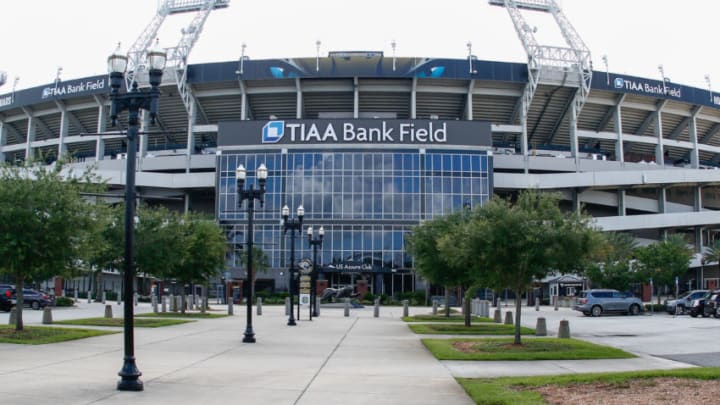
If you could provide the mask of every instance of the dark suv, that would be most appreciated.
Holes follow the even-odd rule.
[[[28,306],[35,310],[38,310],[47,306],[51,304],[52,301],[50,297],[42,292],[30,289],[23,289],[23,302],[24,306]],[[14,289],[12,297],[16,300],[16,292]]]
[[[718,295],[720,294],[720,290],[715,290],[707,292],[703,297],[700,297],[692,301],[689,308],[687,309],[689,313],[692,317],[696,317],[699,315],[703,317],[707,317],[716,313],[715,308],[717,304]]]

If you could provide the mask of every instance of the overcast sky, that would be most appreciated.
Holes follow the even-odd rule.
[[[230,7],[212,12],[190,57],[190,63],[238,60],[242,43],[247,43],[246,54],[253,59],[315,57],[317,40],[321,40],[321,56],[331,51],[370,50],[392,55],[391,42],[396,40],[396,56],[466,58],[468,41],[472,42],[472,52],[481,60],[525,62],[527,57],[507,12],[502,8],[488,5],[486,0],[362,0],[284,0],[262,1],[231,0]],[[720,6],[719,0],[559,0],[562,10],[592,52],[595,70],[605,71],[602,55],[607,55],[610,72],[660,79],[659,64],[672,82],[707,89],[706,74],[710,77],[713,89],[720,90],[720,59],[718,55],[716,22]],[[8,78],[0,93],[10,93],[15,77],[19,77],[18,90],[53,82],[59,65],[64,80],[106,73],[105,60],[119,42],[127,49],[151,21],[157,10],[158,0],[36,0],[32,1],[4,0],[0,4],[0,70],[7,72]],[[557,26],[548,14],[524,12],[529,23],[537,28],[536,37],[541,45],[562,45]],[[192,14],[167,17],[159,35],[161,47],[174,47],[181,38],[180,29],[190,22]]]

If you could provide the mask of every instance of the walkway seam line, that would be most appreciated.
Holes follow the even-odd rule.
[[[343,336],[326,358],[325,360],[311,379],[308,383],[303,389],[297,398],[292,405],[297,405],[317,377],[324,368],[329,361],[333,356],[343,342],[354,327],[360,318],[356,316],[355,320],[345,333]]]

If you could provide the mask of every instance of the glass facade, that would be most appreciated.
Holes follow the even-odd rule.
[[[240,163],[249,170],[246,188],[255,183],[255,169],[263,162],[270,172],[267,181],[264,207],[255,206],[255,242],[269,255],[271,268],[282,269],[289,267],[289,236],[283,236],[280,213],[282,206],[287,204],[294,218],[297,206],[303,205],[305,211],[304,226],[325,227],[325,239],[318,256],[318,265],[325,266],[350,262],[371,265],[371,272],[382,273],[409,271],[412,267],[411,259],[404,252],[404,234],[413,226],[424,220],[475,204],[481,204],[492,195],[492,157],[483,151],[466,152],[454,150],[380,150],[326,151],[289,149],[284,151],[259,151],[221,154],[218,161],[217,216],[228,229],[228,242],[238,247],[245,243],[245,229],[247,225],[246,202],[238,206],[235,169]],[[296,241],[296,259],[312,256],[304,231]]]

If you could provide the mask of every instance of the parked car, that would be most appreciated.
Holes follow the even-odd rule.
[[[707,296],[705,300],[704,311],[703,316],[706,317],[712,316],[718,318],[719,316],[718,311],[720,308],[720,290],[715,290]]]
[[[706,312],[706,301],[711,298],[712,295],[717,292],[720,292],[720,290],[715,290],[713,291],[709,291],[702,297],[693,300],[690,306],[687,311],[693,317],[701,316],[703,317],[707,317],[711,315],[710,308]]]
[[[691,290],[693,291],[688,291],[682,294],[676,299],[670,300],[666,300],[664,301],[666,311],[670,314],[675,314],[676,312],[684,314],[688,308],[690,308],[692,304],[692,301],[703,297],[707,294],[708,290]]]
[[[28,289],[23,289],[23,304],[35,310],[38,310],[52,304],[52,300],[50,296],[42,292],[36,290]],[[13,297],[15,300],[17,299],[16,290],[13,290]]]
[[[7,312],[9,312],[15,304],[15,301],[13,296],[14,286],[5,284],[0,284],[0,310]]]
[[[636,315],[640,314],[643,310],[643,305],[641,300],[628,293],[622,293],[616,290],[606,289],[594,289],[581,291],[577,297],[573,309],[581,312],[586,316],[592,316],[596,317],[605,312],[615,312]]]

